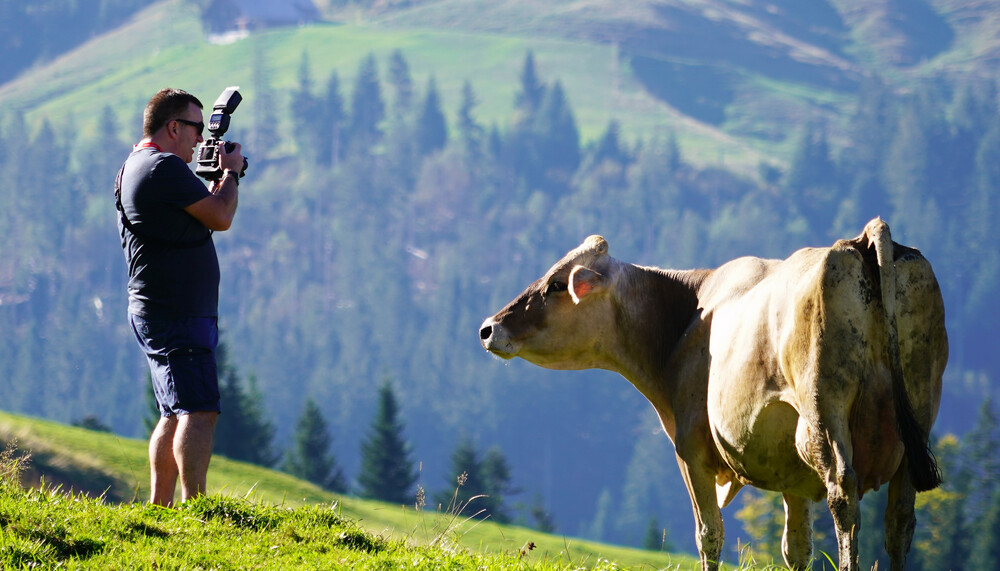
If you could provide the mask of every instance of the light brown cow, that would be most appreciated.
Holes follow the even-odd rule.
[[[941,482],[927,436],[937,414],[948,350],[942,297],[930,264],[918,251],[892,242],[887,224],[876,218],[853,240],[840,240],[830,248],[802,248],[783,261],[743,257],[713,270],[672,271],[623,263],[609,256],[607,241],[592,235],[507,306],[484,323],[479,333],[483,347],[506,360],[517,356],[550,369],[607,369],[622,374],[652,403],[671,441],[693,505],[702,569],[717,570],[724,534],[721,510],[745,484],[783,493],[786,519],[781,551],[791,569],[808,569],[812,560],[810,503],[826,497],[837,528],[840,571],[858,570],[859,499],[863,493],[889,483],[888,507],[885,514],[886,546],[894,569],[902,570],[913,534],[915,492],[934,488]]]

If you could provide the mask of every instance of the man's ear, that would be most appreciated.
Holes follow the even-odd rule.
[[[583,266],[576,266],[572,271],[570,275],[569,284],[568,288],[572,299],[575,304],[579,304],[581,300],[588,295],[604,287],[604,276],[590,269]]]

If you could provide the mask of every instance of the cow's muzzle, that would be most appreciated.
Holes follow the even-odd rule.
[[[480,340],[483,347],[488,351],[502,358],[507,359],[513,358],[516,352],[504,327],[498,323],[492,317],[485,320],[480,329]]]

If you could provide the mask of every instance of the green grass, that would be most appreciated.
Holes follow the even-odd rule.
[[[74,568],[151,568],[154,561],[163,568],[400,568],[462,568],[506,569],[523,564],[526,569],[696,569],[696,559],[690,555],[662,553],[601,544],[524,528],[468,519],[469,511],[453,514],[336,495],[285,474],[215,456],[208,475],[209,496],[175,510],[144,505],[148,492],[146,442],[0,412],[0,441],[17,443],[18,450],[32,455],[26,467],[61,466],[61,478],[38,490],[24,490],[7,480],[0,491],[0,569],[38,561],[44,568],[62,564]],[[84,496],[74,484],[74,471],[83,472],[92,497]],[[122,498],[121,502],[91,500],[104,491]],[[533,544],[522,558],[520,551]]]

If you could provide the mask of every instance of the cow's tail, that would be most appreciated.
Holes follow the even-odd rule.
[[[885,313],[888,350],[892,380],[892,387],[896,416],[896,426],[905,448],[905,453],[910,479],[917,491],[926,491],[938,487],[942,481],[936,459],[929,447],[927,431],[917,422],[905,385],[899,346],[896,316],[896,284],[892,242],[889,227],[883,220],[877,218],[866,225],[865,232],[869,244],[876,252],[881,288],[881,296]]]

